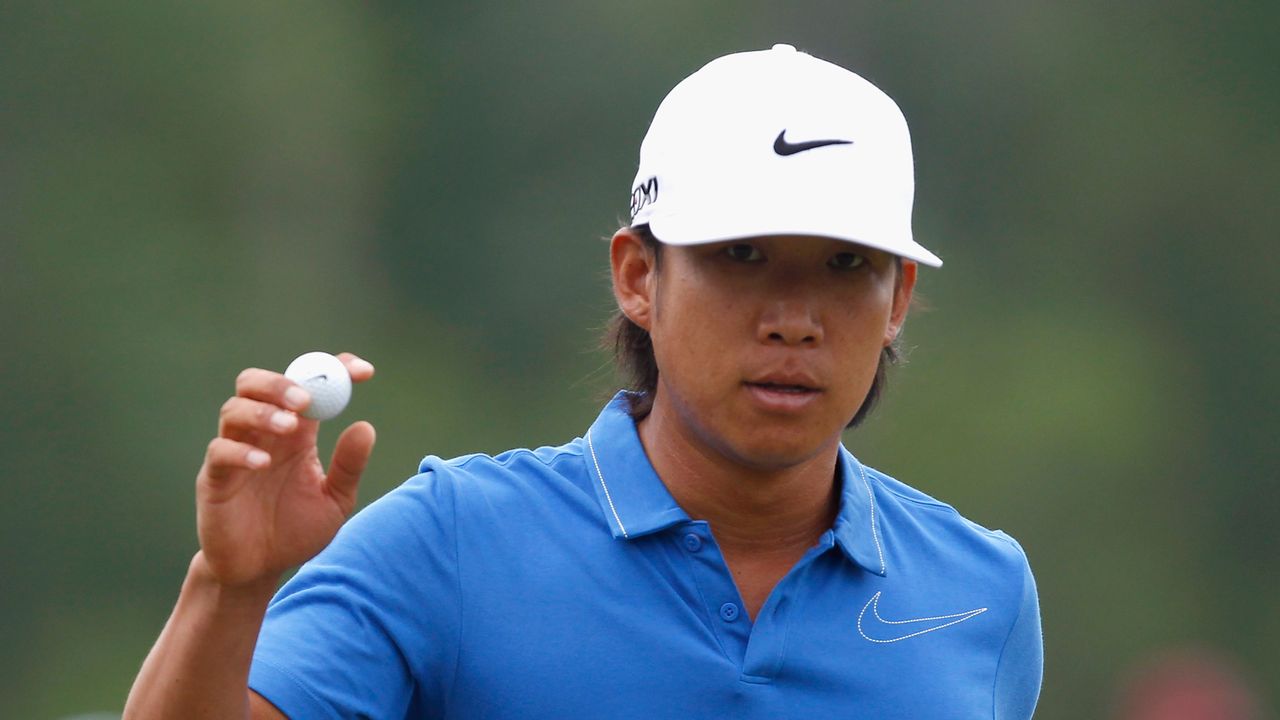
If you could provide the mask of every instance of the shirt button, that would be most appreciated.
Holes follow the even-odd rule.
[[[732,622],[736,620],[739,614],[739,609],[737,605],[733,603],[725,603],[720,608],[720,615],[723,620],[727,622]]]
[[[696,533],[689,533],[684,536],[684,545],[689,552],[698,552],[702,546],[702,540]]]

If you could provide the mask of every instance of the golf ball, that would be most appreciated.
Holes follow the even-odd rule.
[[[308,391],[311,396],[310,405],[301,414],[305,417],[320,421],[331,419],[341,413],[350,400],[352,384],[350,376],[346,368],[338,358],[328,353],[316,351],[303,354],[291,362],[285,371],[284,375]]]

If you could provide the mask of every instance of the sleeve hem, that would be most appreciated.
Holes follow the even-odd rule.
[[[247,687],[257,693],[274,705],[281,712],[289,718],[328,718],[332,720],[341,720],[334,710],[311,692],[306,686],[285,670],[256,657],[252,664]]]

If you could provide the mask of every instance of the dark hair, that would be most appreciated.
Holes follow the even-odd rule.
[[[651,410],[659,373],[649,333],[634,323],[619,308],[609,321],[603,340],[604,348],[612,350],[616,365],[630,391],[630,414],[637,421],[648,415]],[[888,367],[897,363],[900,357],[896,340],[882,350],[872,384],[863,402],[846,427],[851,428],[861,423],[871,411],[883,394]],[[660,264],[662,246],[645,223],[629,228],[654,255],[656,265]],[[897,259],[898,278],[901,278],[901,260]]]

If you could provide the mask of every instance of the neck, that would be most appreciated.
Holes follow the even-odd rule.
[[[652,465],[678,504],[694,519],[708,521],[721,547],[728,551],[789,555],[808,550],[833,523],[839,506],[839,486],[835,479],[838,437],[811,457],[783,467],[754,467],[713,448],[656,403],[653,411],[637,425],[640,438]]]

